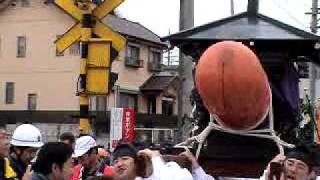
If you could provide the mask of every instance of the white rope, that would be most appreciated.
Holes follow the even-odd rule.
[[[189,148],[186,146],[180,145],[176,145],[173,147],[179,148],[183,148],[185,151],[190,152]]]
[[[269,128],[265,129],[255,130],[249,130],[241,131],[237,130],[227,129],[219,125],[214,122],[215,121],[221,122],[218,116],[214,114],[210,114],[210,120],[208,126],[199,134],[190,138],[189,138],[185,141],[176,145],[176,146],[181,147],[185,147],[191,144],[192,142],[197,141],[199,144],[196,153],[197,160],[199,156],[204,142],[211,132],[212,130],[216,130],[227,133],[245,136],[249,136],[268,139],[272,140],[277,144],[279,151],[279,153],[283,155],[284,153],[283,146],[288,147],[293,149],[294,145],[287,143],[279,138],[276,134],[274,130],[274,125],[272,101],[270,103],[269,110],[268,115],[269,113]]]

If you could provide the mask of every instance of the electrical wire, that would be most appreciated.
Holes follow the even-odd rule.
[[[288,0],[284,0],[288,3],[291,3],[292,5],[293,2],[297,4],[294,4],[300,7],[300,5],[302,5],[306,7],[307,8],[311,8],[311,4],[309,4],[305,3],[305,0],[297,0],[296,2],[293,0],[288,1],[290,0]]]
[[[306,29],[310,29],[309,28],[305,26],[305,24],[300,21],[289,12],[289,11],[282,7],[283,6],[276,1],[278,0],[272,0],[273,3],[277,5],[279,9],[283,10],[288,16],[302,27]]]

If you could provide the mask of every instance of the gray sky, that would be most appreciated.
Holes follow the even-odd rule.
[[[179,0],[125,0],[118,8],[118,10],[122,16],[132,21],[138,22],[151,30],[160,36],[167,36],[169,29],[173,33],[178,32],[179,14]],[[305,12],[310,11],[312,0],[260,0],[259,7],[259,12],[263,14],[299,28],[301,29],[308,30],[311,18],[310,15],[305,15]],[[223,18],[230,16],[230,0],[194,0],[195,4],[195,26],[197,26]],[[235,6],[235,14],[245,11],[247,6],[247,0],[234,0]]]

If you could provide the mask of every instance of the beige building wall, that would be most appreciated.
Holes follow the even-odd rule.
[[[79,110],[79,98],[76,94],[76,84],[79,73],[80,59],[79,55],[70,55],[69,50],[65,51],[64,56],[57,57],[54,43],[56,36],[64,33],[76,22],[53,4],[45,5],[42,0],[32,0],[29,7],[21,7],[20,2],[14,7],[9,7],[0,14],[0,110],[27,110],[27,104],[28,94],[37,94],[37,110]],[[118,73],[118,80],[116,84],[122,89],[134,91],[139,91],[139,87],[153,74],[148,69],[149,53],[150,47],[140,43],[135,45],[140,47],[140,59],[144,60],[144,64],[143,68],[129,67],[125,66],[126,49],[124,48],[119,54],[118,58],[112,62],[112,71]],[[26,36],[26,57],[22,58],[17,58],[17,36]],[[5,104],[5,86],[6,82],[14,82],[14,104]],[[140,112],[147,112],[147,102],[145,98],[138,96],[138,105]],[[114,106],[114,95],[112,92],[108,98],[108,109]],[[161,106],[157,106],[157,114],[161,112]],[[162,103],[159,96],[156,103]]]
[[[116,60],[113,61],[112,66],[112,72],[118,73],[118,79],[116,83],[117,86],[119,86],[120,90],[127,90],[132,91],[137,93],[138,97],[138,107],[139,112],[144,113],[148,112],[147,111],[147,101],[139,92],[139,88],[147,79],[151,77],[153,73],[148,70],[148,66],[147,66],[149,55],[149,47],[141,44],[139,45],[140,49],[140,59],[144,60],[143,67],[138,68],[136,67],[129,67],[125,65],[126,49],[126,48],[123,49],[119,54],[119,55]],[[116,106],[115,101],[115,95],[112,91],[109,95],[108,100],[108,110],[112,109],[111,108]]]
[[[67,50],[64,57],[56,57],[54,40],[56,40],[56,36],[65,32],[67,28],[72,26],[74,22],[71,18],[53,5],[45,5],[42,0],[32,0],[29,7],[21,7],[19,0],[16,7],[9,7],[0,14],[0,36],[1,40],[0,73],[0,110],[27,110],[27,97],[28,93],[37,93],[37,110],[79,110],[79,99],[75,94],[76,82],[79,71],[79,56],[70,56]],[[5,82],[15,82],[15,95],[13,104],[5,104]],[[17,58],[17,36],[26,36],[26,57],[22,58]]]
[[[125,65],[126,49],[125,47],[120,53],[117,59],[113,61],[112,67],[112,71],[116,73],[118,73],[118,78],[117,85],[120,85],[120,88],[123,89],[131,90],[135,91],[139,91],[139,87],[152,75],[152,72],[148,71],[148,67],[149,51],[149,47],[141,44],[139,44],[140,50],[140,59],[144,60],[143,67],[139,68],[133,67],[129,67]]]

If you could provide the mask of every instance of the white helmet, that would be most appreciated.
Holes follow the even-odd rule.
[[[92,148],[97,146],[96,141],[90,136],[83,136],[79,138],[76,141],[75,148],[74,152],[73,157],[79,157],[85,154],[86,153]]]
[[[10,144],[16,146],[33,147],[38,148],[42,146],[43,144],[42,140],[42,136],[39,129],[36,127],[30,124],[22,124],[16,128],[13,134]]]

